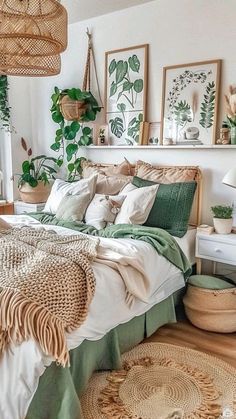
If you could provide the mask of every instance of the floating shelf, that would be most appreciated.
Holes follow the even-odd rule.
[[[236,145],[188,145],[184,146],[186,145],[175,146],[177,145],[163,146],[158,145],[152,146],[125,146],[127,145],[121,146],[98,146],[92,145],[85,148],[94,150],[99,149],[109,150],[114,149],[148,149],[146,150],[153,149],[176,149],[174,150],[183,149],[215,149],[219,150],[226,149],[236,149]]]

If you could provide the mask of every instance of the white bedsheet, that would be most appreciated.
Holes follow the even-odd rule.
[[[162,301],[176,291],[184,286],[184,281],[182,273],[162,256],[158,255],[154,248],[147,243],[130,239],[111,239],[101,238],[100,252],[108,247],[115,249],[118,253],[131,256],[130,262],[134,258],[138,259],[149,280],[150,286],[146,302],[136,298],[130,308],[125,302],[126,292],[125,286],[118,272],[111,267],[95,261],[92,265],[96,279],[96,289],[94,297],[90,306],[88,316],[84,324],[78,329],[67,335],[68,348],[72,349],[80,345],[84,339],[97,340],[101,338],[109,331],[119,324],[127,322],[136,316],[143,314],[156,304]],[[12,345],[5,353],[0,361],[0,419],[20,419],[24,418],[37,387],[39,378],[52,360],[44,355],[35,341],[31,340],[16,347]],[[36,228],[42,226],[39,222],[26,215],[20,216],[2,216],[6,221],[15,225],[26,224]],[[55,226],[44,226],[45,228],[50,229],[62,234],[78,234],[78,232]]]

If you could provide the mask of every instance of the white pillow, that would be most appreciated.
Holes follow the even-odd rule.
[[[119,213],[115,220],[115,224],[130,224],[143,225],[146,221],[153,206],[156,196],[159,185],[152,185],[154,186],[149,186],[136,189],[128,193]]]
[[[85,216],[85,223],[91,225],[98,229],[104,229],[108,223],[113,223],[116,217],[119,212],[123,202],[125,200],[125,196],[118,195],[116,196],[112,195],[112,196],[100,194],[95,194],[94,198],[88,207]]]
[[[125,195],[125,196],[130,192],[135,191],[133,190],[139,189],[136,186],[131,183],[129,183],[123,187],[119,193],[119,195]]]
[[[56,214],[61,201],[65,196],[69,194],[71,195],[75,195],[83,193],[90,193],[90,199],[91,201],[95,193],[96,184],[97,180],[97,175],[93,175],[92,177],[80,180],[76,182],[67,182],[60,179],[56,179],[53,185],[49,196],[45,206],[43,212],[49,213]]]

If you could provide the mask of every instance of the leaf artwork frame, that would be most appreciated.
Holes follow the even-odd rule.
[[[169,66],[163,68],[162,105],[161,132],[161,145],[165,139],[178,146],[190,145],[195,146],[208,145],[216,143],[216,134],[220,85],[221,59],[212,60]]]
[[[146,120],[148,76],[148,55],[149,45],[145,44],[106,52],[105,57],[105,104],[106,120],[109,130],[109,144],[115,146],[134,146],[139,144],[140,123]]]

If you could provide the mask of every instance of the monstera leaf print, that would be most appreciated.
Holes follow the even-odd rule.
[[[111,125],[111,130],[112,134],[116,136],[117,138],[121,138],[125,130],[124,128],[124,124],[122,118],[118,117],[114,117],[116,118],[110,120],[109,122]]]

